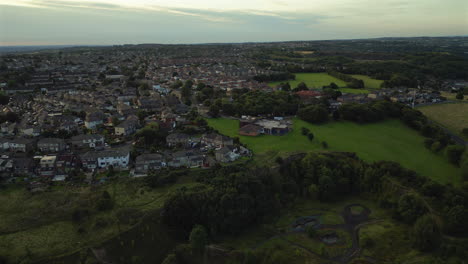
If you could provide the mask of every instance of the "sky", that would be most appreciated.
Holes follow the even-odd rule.
[[[108,45],[154,43],[172,44],[183,43],[265,42],[274,41],[346,39],[385,37],[433,36],[453,36],[468,35],[468,0],[165,0],[86,0],[82,1],[70,0],[0,0],[0,46],[31,45]]]

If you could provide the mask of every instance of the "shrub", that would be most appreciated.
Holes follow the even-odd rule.
[[[308,134],[310,131],[308,128],[302,127],[301,128],[301,132],[303,136],[304,134],[304,136]]]
[[[310,141],[312,141],[314,138],[314,134],[313,133],[309,133],[307,136]]]

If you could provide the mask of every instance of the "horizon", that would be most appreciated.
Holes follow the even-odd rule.
[[[0,4],[0,46],[98,45],[117,45],[147,43],[170,44],[236,43],[265,42],[302,41],[356,39],[366,39],[388,37],[441,36],[461,36],[468,35],[468,2],[461,0],[433,0],[423,1],[387,0],[376,3],[370,0],[337,0],[333,1],[319,0],[312,1],[294,0],[285,2],[280,0],[243,0],[232,2],[225,0],[212,1],[208,0],[201,0],[194,3],[190,0],[167,1],[157,0],[152,1],[144,0],[87,0],[83,1],[63,0],[3,0]]]
[[[194,43],[156,43],[158,42],[150,43],[138,43],[108,44],[53,44],[49,45],[45,44],[29,45],[2,45],[0,42],[0,48],[17,47],[15,48],[24,47],[65,47],[69,48],[78,47],[100,47],[121,46],[125,46],[130,45],[134,46],[143,45],[212,45],[235,44],[250,44],[275,43],[298,42],[309,42],[332,41],[342,41],[365,40],[394,39],[401,39],[424,38],[464,38],[468,37],[468,35],[442,35],[438,36],[417,36],[399,37],[397,36],[393,37],[389,37],[381,36],[383,37],[361,38],[349,38],[341,39],[343,38],[331,39],[302,40],[273,41],[258,41],[236,42],[216,42]]]

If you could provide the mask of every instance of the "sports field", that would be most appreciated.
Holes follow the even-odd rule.
[[[219,119],[208,119],[208,124],[223,134],[233,137],[239,137],[241,142],[247,145],[254,153],[258,162],[272,162],[276,156],[284,156],[290,153],[309,151],[322,151],[321,142],[326,141],[331,151],[344,151],[355,152],[363,159],[367,161],[389,160],[398,162],[405,167],[416,171],[421,174],[432,178],[442,183],[448,183],[459,184],[461,177],[461,170],[448,163],[443,155],[433,153],[426,149],[423,144],[424,138],[415,131],[407,127],[398,120],[389,120],[377,123],[363,125],[350,122],[332,122],[322,125],[314,125],[298,119],[294,119],[293,131],[284,136],[272,136],[264,135],[256,137],[238,136],[238,120],[217,118]],[[311,142],[301,134],[301,127],[308,127],[315,136],[314,140]]]

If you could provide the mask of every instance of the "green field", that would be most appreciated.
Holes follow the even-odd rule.
[[[343,93],[360,94],[368,94],[369,92],[369,90],[363,89],[344,88],[340,88],[339,91],[341,91]]]
[[[365,88],[370,89],[377,89],[381,88],[381,84],[383,83],[383,80],[380,80],[374,79],[366,75],[350,75],[353,77],[364,81]]]
[[[424,113],[424,115],[452,131],[454,133],[462,136],[461,131],[464,128],[468,128],[468,103],[449,103],[447,104],[440,104],[421,107],[417,109]]]
[[[382,82],[382,80],[373,79],[368,76],[364,75],[351,75],[352,77],[363,80],[365,84],[365,89],[358,89],[346,88],[346,83],[326,73],[295,73],[296,79],[289,82],[292,88],[294,88],[301,82],[305,82],[309,89],[319,89],[324,86],[328,85],[332,82],[336,83],[340,88],[339,90],[343,93],[361,94],[365,94],[369,93],[369,89],[379,89]],[[272,88],[287,81],[282,81],[278,82],[270,82],[269,84]]]
[[[319,142],[326,141],[331,151],[346,151],[355,152],[363,159],[367,161],[389,160],[398,162],[405,167],[416,171],[421,174],[432,178],[442,183],[451,183],[458,184],[461,179],[461,170],[448,163],[443,155],[430,152],[423,145],[424,138],[415,131],[407,127],[398,120],[389,120],[377,123],[363,125],[350,122],[333,122],[322,125],[314,125],[295,118],[293,127],[293,131],[284,136],[272,136],[264,135],[256,137],[239,136],[241,141],[255,153],[258,163],[273,162],[275,157],[279,155],[283,156],[292,153],[323,150]],[[235,138],[238,134],[238,120],[224,119],[208,119],[208,124],[224,134]],[[301,127],[308,127],[316,138],[311,142],[301,134]]]
[[[333,82],[341,88],[346,87],[346,83],[343,81],[331,76],[326,73],[295,73],[296,79],[288,82],[291,84],[291,88],[295,88],[301,82],[305,82],[309,89],[320,89],[324,86],[326,86]],[[287,81],[281,81],[279,82],[271,82],[268,84],[272,87],[274,87]]]

